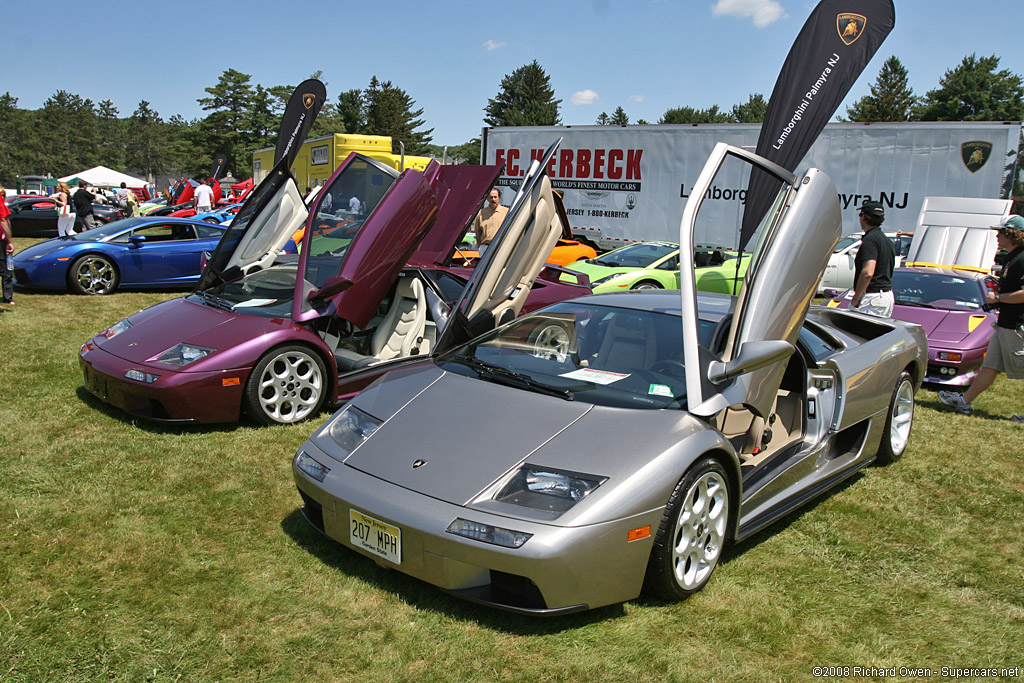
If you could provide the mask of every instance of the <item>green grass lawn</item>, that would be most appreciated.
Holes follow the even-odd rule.
[[[115,321],[174,294],[122,293],[103,298],[16,292],[16,305],[0,317],[0,681],[484,681],[811,680],[813,666],[940,667],[1018,667],[1024,665],[1024,539],[1024,428],[1005,419],[1024,410],[1024,383],[1001,379],[977,401],[973,418],[948,413],[930,390],[920,392],[911,444],[903,460],[888,468],[870,468],[837,490],[738,546],[730,547],[706,590],[681,604],[642,600],[557,620],[529,619],[474,606],[356,555],[323,538],[303,521],[290,471],[291,456],[318,422],[286,427],[167,428],[130,419],[84,393],[76,354],[82,342]]]

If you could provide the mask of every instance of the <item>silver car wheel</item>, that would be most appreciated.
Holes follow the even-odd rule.
[[[73,267],[72,279],[76,290],[84,294],[109,294],[116,286],[118,277],[114,265],[107,259],[101,256],[86,256],[77,260]]]
[[[306,418],[319,406],[324,392],[324,373],[321,363],[307,352],[297,348],[290,348],[281,351],[269,359],[262,367],[256,388],[259,409],[271,422],[286,423],[296,422]]]
[[[555,324],[550,324],[538,330],[531,334],[531,342],[533,346],[532,355],[538,358],[553,360],[564,362],[568,356],[570,345],[569,334],[563,326]]]
[[[717,564],[726,538],[728,513],[728,492],[725,480],[718,472],[708,471],[698,478],[687,491],[674,529],[672,555],[673,572],[677,583],[684,591],[693,591],[702,586]]]
[[[891,450],[896,453],[902,453],[909,441],[914,411],[914,393],[912,384],[908,379],[900,382],[890,409],[890,426],[889,435]]]
[[[908,372],[904,371],[900,375],[895,385],[886,417],[882,436],[877,453],[877,463],[883,465],[890,464],[901,457],[908,446],[913,419],[914,411],[915,382]]]
[[[634,290],[646,290],[663,289],[660,285],[655,282],[649,280],[645,280],[638,283],[631,288]]]

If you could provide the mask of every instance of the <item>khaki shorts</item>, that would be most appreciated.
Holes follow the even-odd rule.
[[[860,307],[854,307],[851,302],[850,310],[877,317],[887,318],[891,317],[894,306],[894,297],[892,291],[890,290],[885,292],[865,293],[862,298]]]
[[[993,335],[990,339],[982,367],[990,368],[1006,374],[1009,379],[1024,379],[1024,334],[1018,329],[1011,329],[996,327]]]

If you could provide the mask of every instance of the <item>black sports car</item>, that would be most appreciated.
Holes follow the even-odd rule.
[[[52,197],[37,196],[39,197],[21,197],[8,201],[7,205],[11,213],[10,220],[12,232],[15,237],[58,237],[56,203]],[[93,203],[93,212],[98,225],[122,218],[124,214],[116,207]],[[76,220],[75,230],[79,231],[85,228],[80,220]]]

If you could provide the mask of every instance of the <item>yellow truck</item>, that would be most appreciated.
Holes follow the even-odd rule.
[[[411,168],[422,170],[433,159],[428,157],[392,154],[392,140],[390,136],[336,134],[307,140],[300,149],[291,170],[300,189],[311,188],[324,184],[338,167],[351,152],[357,152],[400,170]],[[268,147],[254,151],[252,156],[254,181],[257,185],[273,167],[275,147]]]

